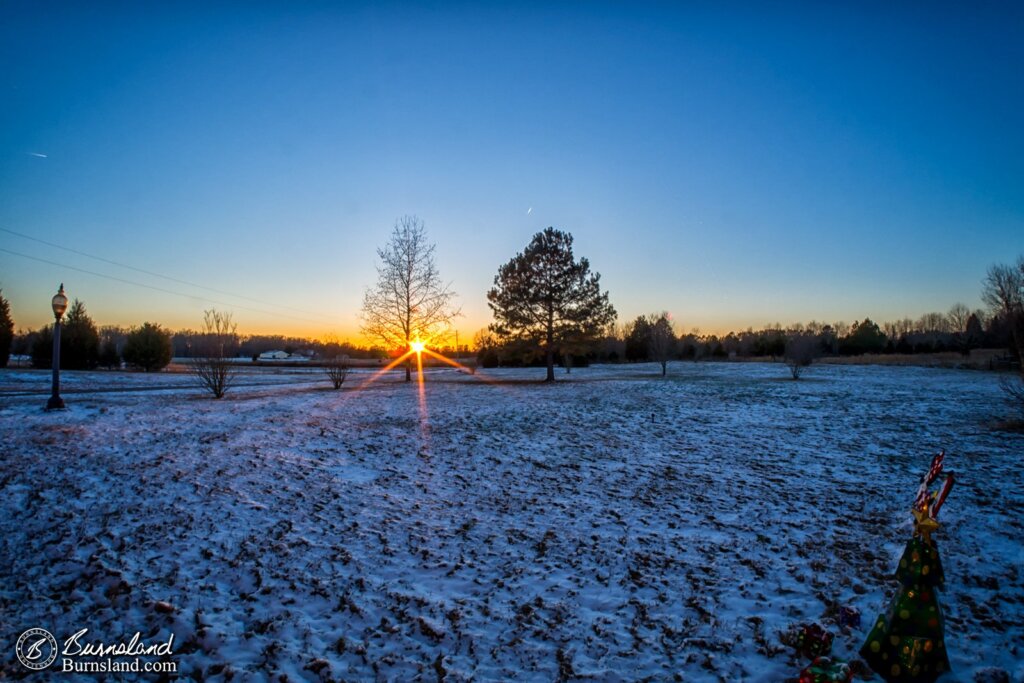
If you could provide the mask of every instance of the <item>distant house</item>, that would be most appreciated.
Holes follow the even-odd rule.
[[[289,358],[290,354],[282,350],[275,350],[273,351],[267,351],[260,354],[258,358],[260,360],[285,360]]]

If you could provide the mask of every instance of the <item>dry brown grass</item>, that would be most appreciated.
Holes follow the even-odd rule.
[[[849,356],[831,357],[819,359],[817,363],[848,365],[875,365],[932,367],[988,370],[992,359],[1003,354],[1003,350],[985,349],[972,350],[969,356],[964,356],[957,352],[949,352],[926,354],[872,354],[856,356]]]

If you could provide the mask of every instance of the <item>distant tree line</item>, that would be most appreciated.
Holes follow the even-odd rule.
[[[916,320],[905,319],[880,325],[869,318],[849,324],[812,322],[787,326],[777,324],[723,335],[674,332],[669,314],[642,315],[622,326],[607,326],[588,349],[576,352],[574,363],[660,362],[671,360],[709,360],[735,358],[757,358],[783,359],[796,338],[806,347],[810,340],[815,356],[850,356],[868,354],[915,354],[955,352],[965,355],[978,348],[1010,348],[1013,336],[1007,317],[988,314],[980,310],[970,312],[962,320],[959,315],[962,304],[956,304],[948,314],[930,313]],[[494,336],[483,330],[475,339],[481,364],[490,367],[540,364],[538,359],[524,353],[513,344],[503,344]]]
[[[75,299],[62,320],[61,349],[61,368],[69,370],[116,369],[124,367],[150,372],[163,369],[175,358],[191,359],[205,357],[212,332],[187,329],[173,332],[155,323],[147,322],[138,327],[98,326],[87,312],[84,302]],[[233,333],[224,348],[228,356],[255,359],[264,351],[281,350],[291,353],[304,353],[312,358],[328,360],[342,358],[374,359],[387,357],[387,352],[379,347],[362,347],[333,339],[319,340],[279,335],[238,335]],[[0,367],[6,367],[11,354],[28,357],[33,368],[49,369],[52,364],[53,324],[34,330],[22,330],[15,333],[8,303],[0,291]]]
[[[814,359],[825,356],[956,352],[965,355],[978,348],[1006,349],[1008,365],[1019,368],[1024,351],[1024,256],[1012,264],[992,265],[982,283],[982,298],[988,309],[972,310],[959,302],[946,311],[879,324],[868,318],[851,323],[814,321],[785,327],[779,324],[721,335],[679,332],[668,313],[642,315],[623,325],[616,324],[616,313],[587,259],[574,257],[572,234],[550,228],[535,235],[525,249],[501,267],[487,296],[495,322],[477,334],[473,344],[482,367],[537,365],[547,368],[547,379],[552,381],[555,364],[568,370],[594,362],[658,362],[665,375],[668,361],[766,357],[788,361],[795,377]],[[68,369],[116,368],[125,365],[148,371],[164,368],[172,358],[203,358],[210,341],[210,330],[169,331],[151,322],[135,328],[97,327],[81,301],[75,299],[63,321],[61,366]],[[409,306],[406,316],[390,327],[402,328],[399,342],[407,348],[416,333],[447,325],[454,313],[448,306],[452,294],[438,278],[432,260],[433,246],[426,243],[421,223],[409,218],[404,230],[398,224],[389,249],[414,241],[416,249],[395,252],[417,255],[423,264],[404,273],[387,271],[384,284],[404,275],[412,294],[425,278],[430,295],[422,306]],[[381,346],[363,347],[332,339],[322,340],[276,335],[236,335],[232,329],[228,342],[219,345],[228,356],[256,359],[264,351],[281,350],[320,359],[380,359],[395,353]],[[34,368],[50,367],[53,326],[15,333],[9,305],[0,292],[0,367],[5,366],[11,353],[31,357]],[[443,317],[421,320],[434,301]]]

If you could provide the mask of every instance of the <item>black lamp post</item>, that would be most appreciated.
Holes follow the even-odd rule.
[[[64,293],[62,282],[58,292],[52,299],[51,304],[55,319],[53,339],[52,384],[52,394],[46,405],[46,410],[58,410],[66,407],[59,393],[60,337],[61,333],[61,319],[67,307],[67,298]]]

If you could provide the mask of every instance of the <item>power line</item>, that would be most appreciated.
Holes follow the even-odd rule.
[[[232,308],[236,308],[276,316],[281,316],[313,323],[322,324],[323,320],[316,320],[279,312],[265,310],[221,301],[202,296],[180,292],[156,286],[133,281],[118,277],[84,269],[17,252],[0,247],[0,251],[5,253],[51,265],[76,271],[94,276],[149,289],[190,299],[199,299],[211,303]]]
[[[88,253],[59,244],[51,242],[6,228],[0,226],[0,231],[4,232],[51,247],[59,249],[116,266],[166,280],[232,297],[272,306],[307,315],[316,315],[316,313],[278,304],[247,296],[198,284],[181,279],[140,268]]]

